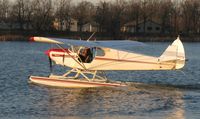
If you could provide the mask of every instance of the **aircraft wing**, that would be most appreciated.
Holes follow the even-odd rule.
[[[123,47],[127,47],[132,46],[130,47],[137,46],[145,46],[145,44],[137,41],[121,40],[114,40],[110,41],[112,40],[104,41],[88,41],[78,40],[70,39],[56,38],[40,37],[31,37],[30,40],[32,41],[39,42],[50,43],[59,44],[63,44],[75,46],[79,46],[92,47],[103,47],[117,49],[123,49]]]

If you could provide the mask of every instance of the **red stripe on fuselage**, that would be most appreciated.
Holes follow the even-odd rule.
[[[52,54],[52,57],[71,57],[72,56],[62,54]],[[77,57],[73,56],[72,57],[76,58]]]
[[[60,49],[52,48],[54,49],[50,49],[46,51],[45,50],[45,54],[48,56],[50,56],[50,52],[54,52],[65,53],[70,53],[69,49]]]

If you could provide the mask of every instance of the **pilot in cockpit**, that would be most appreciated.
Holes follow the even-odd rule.
[[[82,49],[81,50],[79,54],[80,59],[78,60],[84,63],[90,63],[93,59],[93,55],[91,50],[92,49],[87,47]]]

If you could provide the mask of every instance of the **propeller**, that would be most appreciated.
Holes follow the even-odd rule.
[[[65,53],[63,54],[63,65],[64,65],[64,60],[65,60]],[[65,52],[65,51],[64,51]]]
[[[48,57],[49,59],[49,64],[51,74],[53,69],[52,68],[52,61],[50,57]]]

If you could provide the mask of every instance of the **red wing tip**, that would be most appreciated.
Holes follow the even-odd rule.
[[[34,42],[34,37],[30,37],[29,40],[30,42]]]

